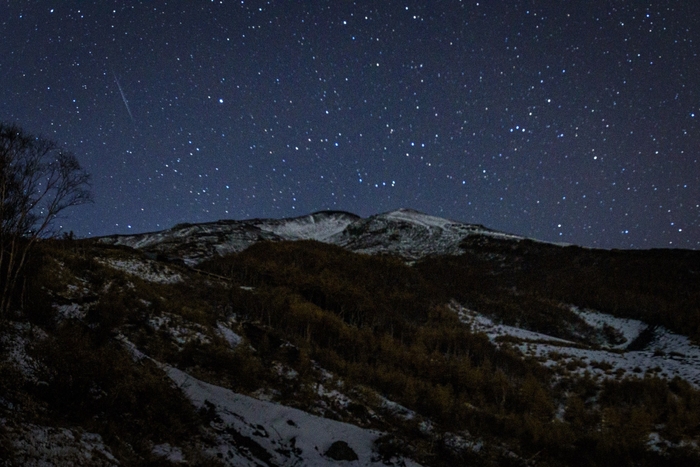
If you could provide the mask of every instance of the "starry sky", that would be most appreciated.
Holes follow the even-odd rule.
[[[92,178],[95,203],[66,211],[59,224],[81,236],[161,230],[179,223],[262,217],[290,217],[322,210],[344,210],[366,216],[402,207],[544,240],[607,248],[700,248],[700,3],[693,1],[414,1],[286,0],[255,1],[5,0],[0,2],[0,120],[55,141],[74,153]]]

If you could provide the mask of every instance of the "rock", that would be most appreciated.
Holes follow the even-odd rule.
[[[334,460],[341,461],[353,461],[358,460],[358,457],[354,450],[344,441],[335,441],[328,449],[324,455]]]

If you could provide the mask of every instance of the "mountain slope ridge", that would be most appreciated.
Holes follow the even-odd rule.
[[[216,255],[222,255],[238,252],[259,241],[314,240],[340,246],[359,253],[391,253],[413,261],[429,255],[460,254],[459,244],[469,235],[483,235],[506,239],[519,239],[523,237],[490,230],[481,225],[463,223],[425,214],[411,209],[404,208],[363,218],[344,211],[321,211],[293,218],[275,219],[223,220],[198,224],[179,224],[170,229],[139,234],[100,237],[100,241],[109,244],[128,246],[172,258],[179,258],[191,265]]]

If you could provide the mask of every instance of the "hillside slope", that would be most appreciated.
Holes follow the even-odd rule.
[[[4,317],[0,333],[0,455],[7,465],[73,464],[78,465],[406,465],[697,465],[700,461],[700,355],[697,318],[699,253],[684,250],[608,251],[547,244],[404,210],[361,219],[349,213],[327,212],[285,220],[226,221],[211,224],[179,226],[163,232],[124,237],[43,242],[33,258],[12,316]]]

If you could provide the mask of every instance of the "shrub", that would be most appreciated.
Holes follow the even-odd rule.
[[[45,400],[51,409],[67,422],[84,426],[87,430],[96,430],[109,442],[118,445],[124,440],[144,453],[150,449],[149,443],[171,442],[175,444],[184,442],[197,432],[198,419],[189,401],[165,379],[162,371],[145,361],[136,366],[124,349],[114,341],[104,341],[95,337],[84,325],[66,322],[58,327],[54,335],[37,344],[32,354],[45,365],[48,373],[42,376],[49,384],[45,391],[39,391],[39,397]]]

